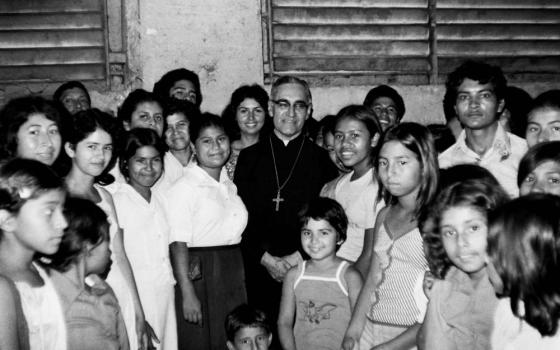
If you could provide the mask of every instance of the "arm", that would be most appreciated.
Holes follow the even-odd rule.
[[[279,339],[283,349],[286,350],[296,350],[294,334],[293,331],[294,321],[296,310],[296,300],[293,286],[297,275],[298,269],[296,268],[291,268],[287,273],[283,283],[282,291],[282,295],[278,320],[278,329]]]
[[[346,270],[344,278],[347,286],[349,300],[350,300],[351,311],[353,311],[356,305],[360,290],[362,289],[362,278],[359,272],[353,267],[349,266]]]
[[[18,318],[17,307],[21,308],[20,303],[15,286],[12,285],[10,281],[0,276],[0,310],[3,310],[0,313],[0,349],[5,350],[15,350],[20,349],[20,345],[19,340],[23,335],[18,334]],[[23,313],[19,316],[23,318]]]
[[[417,334],[422,324],[416,323],[408,328],[407,330],[395,338],[388,342],[384,343],[372,348],[372,350],[403,350],[412,348],[416,343]]]
[[[201,304],[196,295],[193,284],[188,278],[189,262],[189,257],[187,245],[183,242],[174,242],[170,244],[170,252],[171,262],[175,279],[177,280],[182,296],[183,317],[189,322],[194,323],[200,323],[202,320]]]
[[[364,279],[367,275],[367,271],[369,267],[369,262],[371,261],[371,257],[373,249],[374,232],[375,232],[374,228],[365,229],[364,236],[364,240],[362,252],[357,260],[354,265],[361,275]]]

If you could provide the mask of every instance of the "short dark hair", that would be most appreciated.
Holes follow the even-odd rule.
[[[233,342],[238,331],[244,328],[261,328],[265,330],[267,334],[271,334],[271,326],[266,314],[262,311],[246,304],[241,304],[228,313],[225,320],[225,328],[227,340]]]
[[[537,109],[545,108],[549,108],[557,110],[560,110],[560,92],[559,88],[554,90],[549,90],[542,93],[535,98],[532,102],[529,113]]]
[[[290,84],[297,84],[303,87],[305,92],[307,96],[308,102],[311,103],[312,101],[312,97],[309,85],[305,80],[293,76],[287,75],[289,76],[282,76],[273,82],[271,89],[271,93],[270,96],[275,98],[276,91],[281,85]]]
[[[183,114],[186,118],[189,123],[193,120],[200,117],[200,111],[198,107],[192,103],[188,101],[184,100],[173,100],[166,105],[163,110],[163,117],[166,118],[171,115],[176,114]]]
[[[548,142],[543,142],[531,147],[521,160],[519,166],[517,180],[518,187],[520,187],[527,176],[532,172],[541,164],[548,161],[553,161],[560,164],[560,141],[550,141]]]
[[[68,81],[59,86],[56,90],[53,95],[53,100],[61,102],[61,98],[63,93],[68,90],[75,88],[77,88],[81,89],[84,93],[87,99],[89,104],[91,105],[91,98],[87,89],[81,82],[77,81]]]
[[[505,99],[507,81],[500,67],[487,64],[483,62],[469,60],[462,64],[451,73],[448,76],[446,83],[446,93],[449,92],[449,98],[455,102],[457,98],[458,89],[465,79],[470,79],[481,84],[491,84],[498,101]]]
[[[122,145],[119,148],[119,170],[127,180],[129,179],[128,166],[130,158],[134,156],[139,148],[146,146],[152,146],[158,151],[163,161],[163,158],[167,148],[164,142],[153,129],[143,128],[134,128],[124,134]]]
[[[49,266],[59,271],[63,272],[67,271],[83,251],[86,243],[96,246],[104,240],[109,240],[109,224],[107,220],[107,216],[103,210],[90,200],[80,198],[68,197],[65,202],[64,209],[64,214],[68,223],[58,251],[54,254],[48,257],[50,260]]]
[[[391,99],[395,104],[397,111],[397,118],[396,123],[400,122],[406,111],[405,104],[403,99],[401,95],[393,88],[387,85],[380,85],[376,87],[371,89],[370,89],[365,98],[363,102],[363,105],[369,108],[372,108],[373,103],[377,98],[382,97],[387,97]]]
[[[153,88],[153,92],[159,99],[167,104],[171,99],[169,95],[170,89],[177,81],[184,80],[190,81],[193,85],[196,91],[196,106],[199,107],[202,101],[202,96],[201,92],[200,81],[198,75],[192,71],[184,68],[180,68],[178,69],[172,70],[164,74],[159,81],[155,83]]]
[[[501,186],[497,180],[491,172],[485,168],[475,164],[459,164],[440,170],[440,177],[439,188],[442,189],[455,183],[456,183],[468,180],[480,180],[491,183],[496,186]]]
[[[225,127],[222,118],[214,114],[210,113],[202,113],[202,115],[196,120],[190,123],[189,128],[189,134],[191,142],[194,144],[203,130],[210,127],[214,127],[225,131]]]
[[[548,194],[536,193],[520,197],[500,207],[489,215],[488,255],[503,283],[503,289],[502,294],[509,296],[513,313],[524,320],[539,331],[542,336],[549,336],[557,333],[560,316],[560,280],[558,276],[560,269],[560,214],[560,197]],[[524,313],[518,308],[521,300],[526,308]]]
[[[121,106],[118,110],[117,117],[121,123],[127,122],[131,122],[132,115],[138,106],[140,104],[145,102],[156,103],[163,109],[163,104],[160,98],[156,95],[152,93],[142,89],[136,89],[129,94],[123,102]]]
[[[335,130],[337,125],[344,119],[352,119],[363,123],[366,127],[372,139],[377,133],[379,137],[382,135],[383,131],[377,117],[375,115],[371,109],[365,106],[361,105],[350,105],[341,109],[336,116],[336,122],[333,131]],[[371,161],[374,161],[380,144],[379,142],[371,151]]]
[[[260,132],[261,135],[268,132],[272,129],[271,120],[269,117],[268,108],[269,97],[267,92],[258,83],[253,85],[244,85],[239,87],[232,93],[230,102],[224,110],[222,114],[222,118],[226,127],[226,131],[232,141],[240,138],[240,129],[236,119],[237,109],[242,102],[246,99],[254,99],[261,107],[264,111],[265,115],[264,125]]]
[[[334,228],[338,236],[337,241],[346,241],[347,235],[348,219],[344,210],[340,204],[335,200],[325,197],[316,197],[308,202],[299,213],[299,220],[300,228],[303,228],[308,223],[310,219],[317,220],[325,220]],[[337,250],[340,246],[337,243]]]
[[[57,125],[61,133],[63,132],[62,123],[61,112],[53,102],[38,96],[27,96],[10,100],[0,112],[0,159],[9,159],[17,156],[17,151],[18,143],[17,134],[21,126],[28,121],[29,117],[34,114],[42,114],[48,119],[54,121]]]
[[[443,279],[452,264],[444,248],[439,227],[443,213],[448,209],[455,206],[468,206],[478,211],[487,216],[489,211],[506,202],[509,199],[502,187],[495,185],[496,181],[492,176],[489,180],[478,178],[453,183],[440,191],[430,207],[422,216],[419,224],[425,245],[424,248],[430,269],[436,278]]]
[[[336,115],[325,115],[319,122],[319,129],[322,134],[323,138],[325,138],[328,133],[330,133],[334,134],[334,129],[336,125],[337,120]]]

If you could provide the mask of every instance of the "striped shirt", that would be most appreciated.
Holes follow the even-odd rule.
[[[381,278],[376,289],[376,298],[367,317],[373,322],[401,326],[410,326],[416,323],[420,311],[415,301],[414,294],[414,286],[423,275],[427,267],[427,262],[423,250],[423,242],[418,227],[393,240],[389,234],[385,222],[380,227],[374,251],[379,258],[381,273]]]

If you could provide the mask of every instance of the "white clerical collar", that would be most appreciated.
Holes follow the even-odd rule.
[[[290,143],[289,142],[295,139],[299,136],[301,135],[301,131],[295,135],[291,137],[287,137],[279,132],[275,129],[274,128],[274,133],[278,139],[282,141],[285,146],[286,146]]]

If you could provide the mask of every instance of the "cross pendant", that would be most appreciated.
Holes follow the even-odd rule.
[[[273,198],[272,201],[275,202],[275,211],[279,212],[280,202],[284,202],[284,199],[280,197],[280,191],[278,191],[277,194],[276,198]]]

